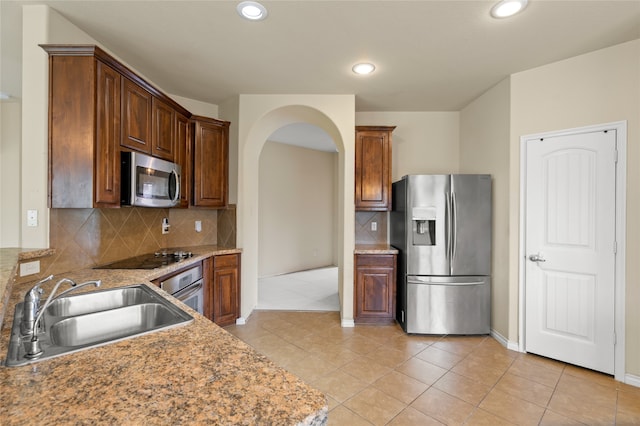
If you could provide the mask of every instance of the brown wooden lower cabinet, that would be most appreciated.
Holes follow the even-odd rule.
[[[354,309],[354,322],[359,323],[391,323],[395,322],[396,290],[396,254],[355,254],[355,286]]]
[[[204,271],[203,270],[205,285],[205,301],[204,312],[205,316],[220,326],[224,326],[234,324],[236,320],[240,315],[240,254],[230,254],[228,255],[219,255],[205,259],[203,263]]]

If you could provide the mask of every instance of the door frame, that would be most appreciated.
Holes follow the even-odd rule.
[[[519,248],[518,274],[519,280],[518,348],[519,352],[525,352],[525,285],[526,237],[525,233],[526,213],[526,186],[527,142],[536,139],[581,134],[609,130],[616,130],[617,159],[615,183],[616,188],[615,199],[616,244],[615,267],[614,275],[615,279],[614,289],[615,293],[614,344],[614,374],[615,380],[625,382],[625,311],[626,285],[626,176],[627,120],[577,128],[526,135],[520,137],[520,181]]]

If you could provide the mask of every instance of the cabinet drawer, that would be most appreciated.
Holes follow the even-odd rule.
[[[395,266],[395,255],[391,254],[385,255],[380,254],[376,254],[366,255],[360,254],[355,256],[356,258],[356,267],[366,266],[393,267]]]
[[[235,253],[230,255],[218,255],[214,257],[214,268],[219,269],[217,268],[232,267],[238,267],[238,257]]]

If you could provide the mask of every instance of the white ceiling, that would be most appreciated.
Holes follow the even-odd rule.
[[[483,0],[343,1],[320,0],[262,1],[270,13],[265,21],[252,22],[241,19],[236,12],[237,1],[228,0],[170,1],[67,1],[1,0],[3,13],[13,4],[48,4],[168,93],[216,104],[239,94],[355,94],[356,111],[457,111],[508,75],[640,37],[640,0],[606,1],[578,0],[530,0],[524,12],[512,18],[497,20],[490,17],[489,10],[495,2]],[[375,74],[364,77],[351,73],[352,64],[364,60],[376,63]],[[3,16],[3,27],[9,19]]]

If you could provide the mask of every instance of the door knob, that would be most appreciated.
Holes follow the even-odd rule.
[[[543,257],[538,253],[539,254],[533,254],[529,256],[529,260],[533,262],[544,262],[547,260]]]

